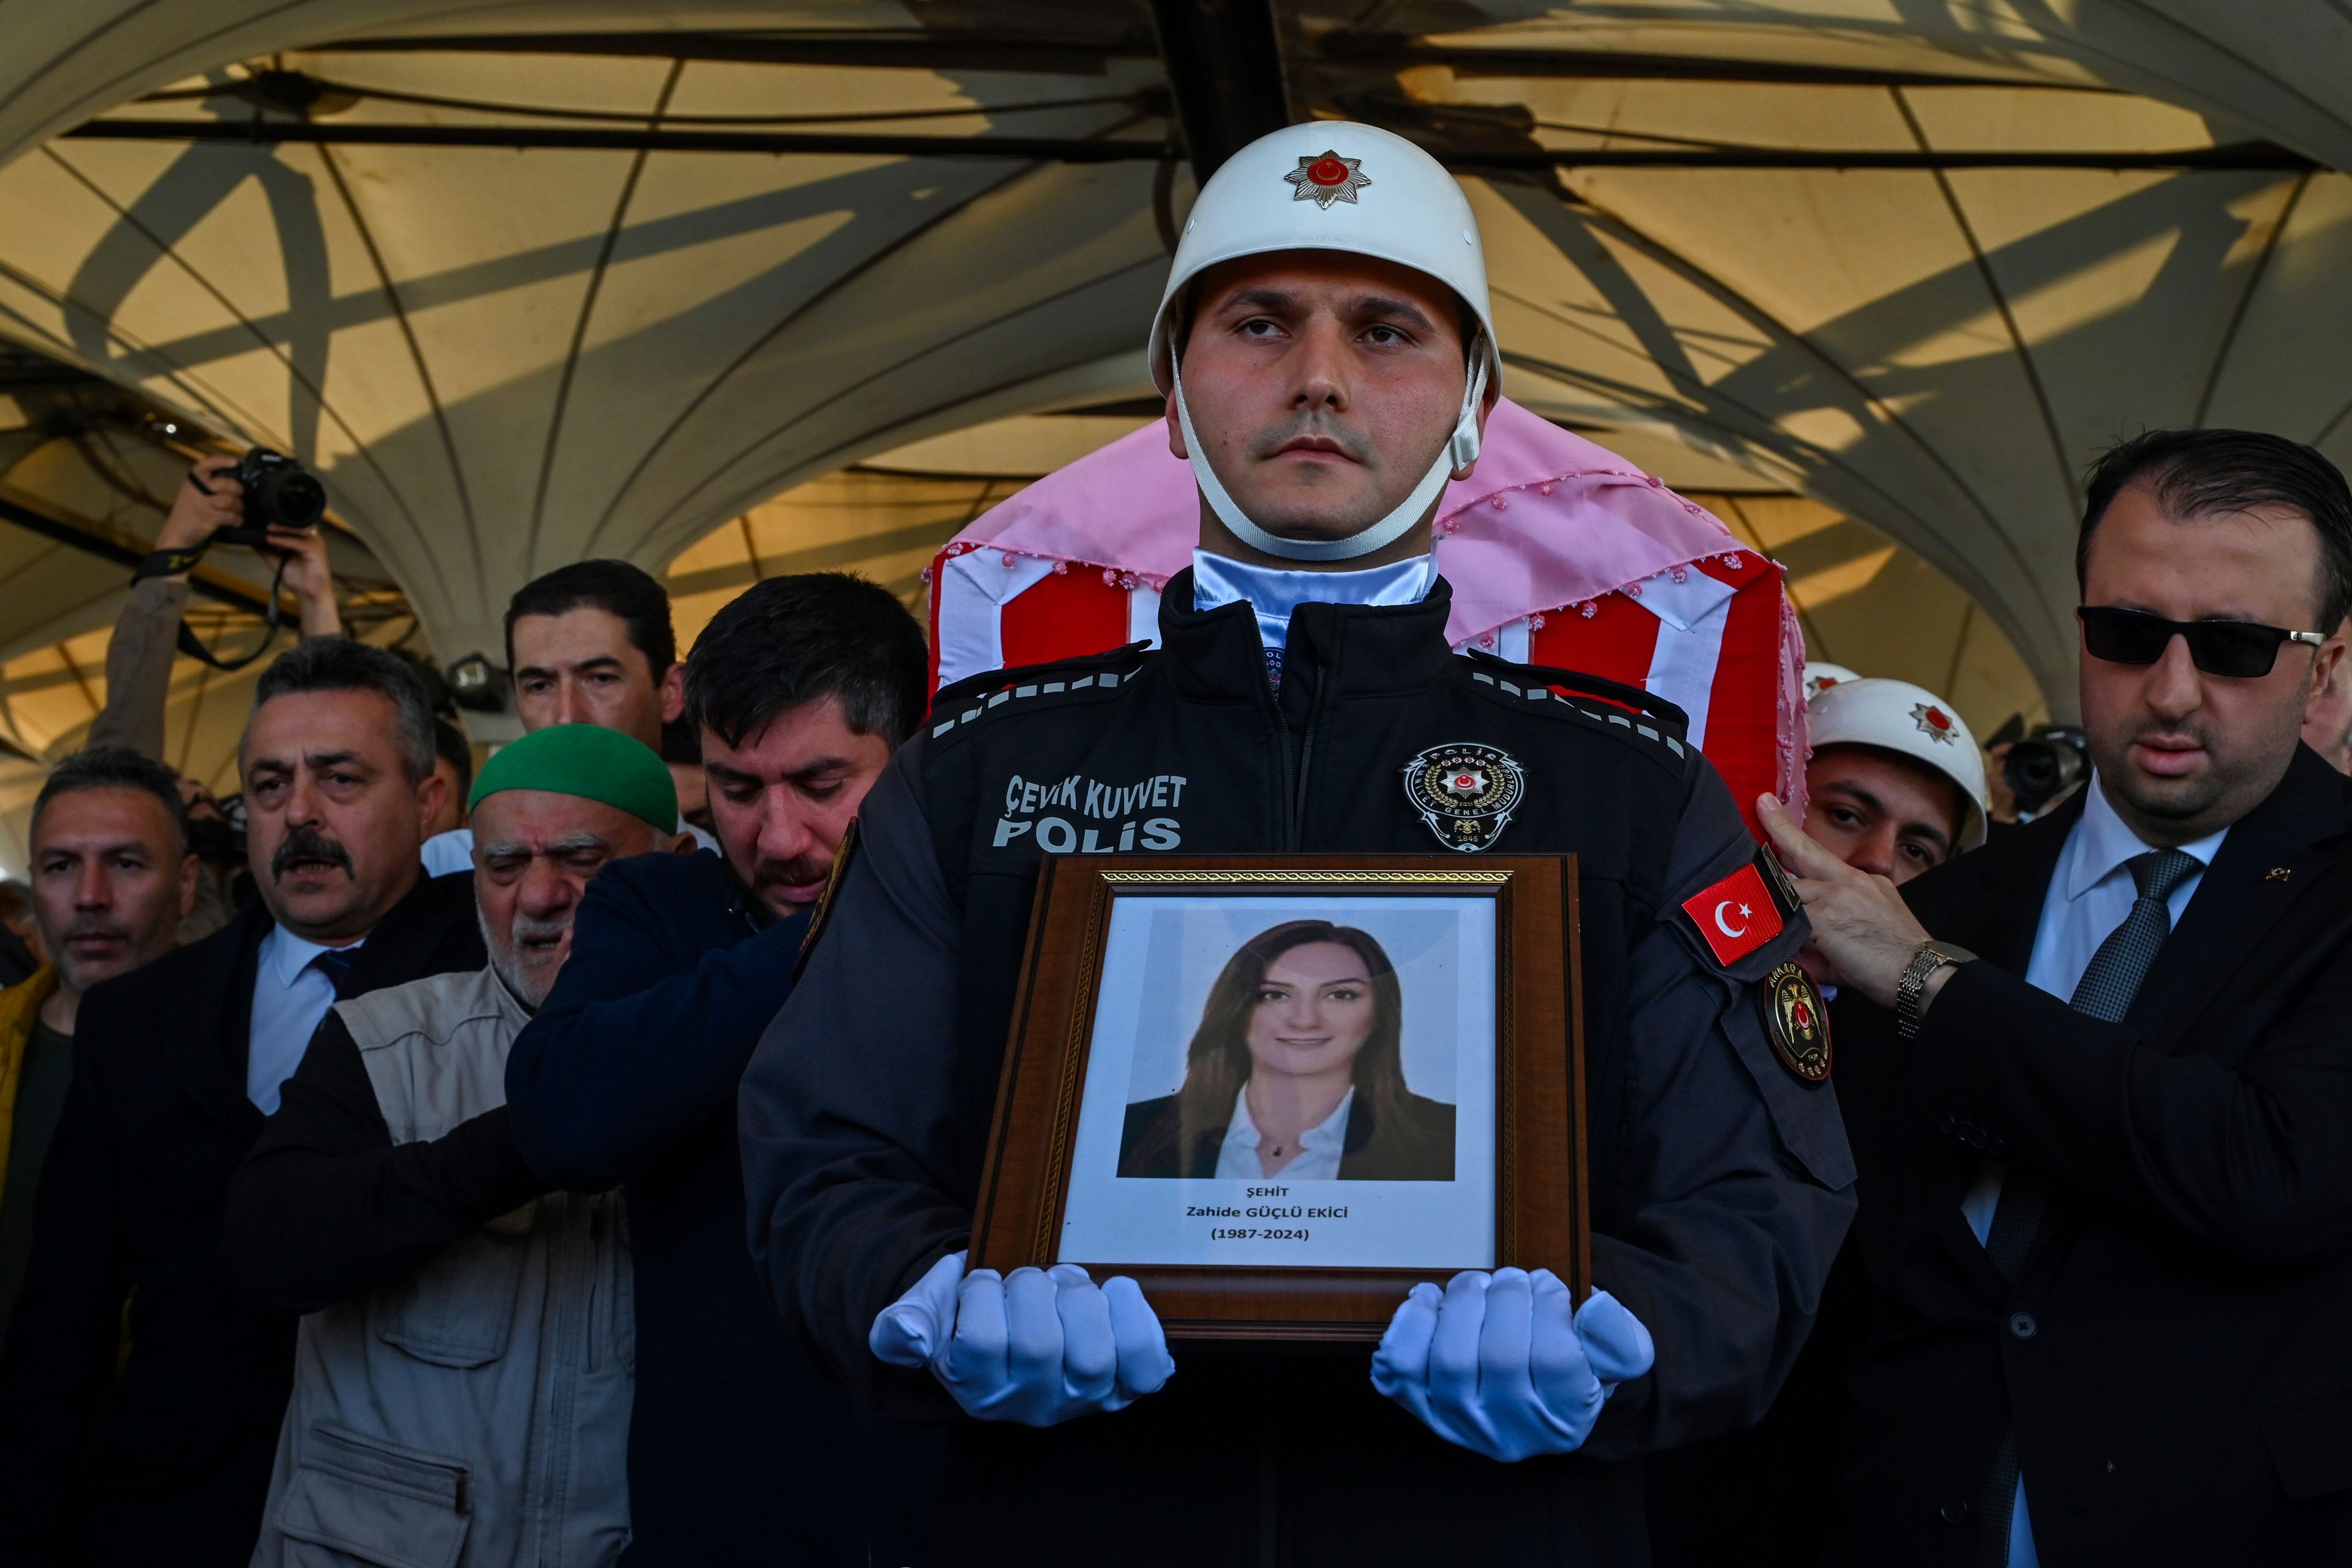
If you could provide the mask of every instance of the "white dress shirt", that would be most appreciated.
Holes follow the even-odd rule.
[[[2145,843],[2116,814],[2095,774],[2086,786],[2084,810],[2063,847],[2046,892],[2026,977],[2030,984],[2069,1002],[2097,950],[2126,918],[2138,895],[2126,862],[2158,847]],[[1962,1214],[1980,1246],[1986,1243],[2002,1187],[2003,1165],[1990,1160],[1961,1205]],[[2226,827],[2204,838],[2177,847],[2201,867],[2183,879],[2167,900],[2170,921],[2176,926],[2229,831]],[[2039,1568],[2021,1474],[2011,1520],[2010,1568]]]
[[[297,1068],[312,1037],[336,999],[333,981],[311,963],[329,947],[309,942],[277,925],[263,940],[259,948],[250,1012],[247,1071],[247,1096],[267,1116],[278,1109],[282,1083]],[[365,939],[339,950],[355,956]]]
[[[1332,1112],[1300,1136],[1301,1152],[1268,1177],[1260,1156],[1259,1146],[1263,1136],[1251,1119],[1247,1104],[1246,1081],[1236,1094],[1233,1116],[1220,1151],[1214,1174],[1220,1178],[1262,1181],[1272,1179],[1321,1180],[1337,1179],[1345,1148],[1348,1121],[1355,1090],[1351,1087]]]

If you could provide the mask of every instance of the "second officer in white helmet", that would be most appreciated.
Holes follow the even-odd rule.
[[[741,1134],[754,1261],[784,1321],[878,1408],[950,1422],[936,1563],[1368,1565],[1451,1561],[1646,1563],[1639,1456],[1756,1421],[1801,1345],[1853,1204],[1820,1002],[1793,960],[1808,928],[1675,710],[1632,688],[1452,651],[1430,521],[1446,478],[1473,465],[1500,368],[1476,223],[1461,187],[1410,142],[1361,125],[1318,122],[1280,131],[1235,153],[1202,188],[1147,340],[1176,447],[1202,491],[1201,550],[1162,595],[1159,647],[981,676],[951,687],[874,789],[800,981],[741,1083]],[[1549,1271],[1436,1268],[1401,1299],[1378,1350],[1173,1347],[1136,1281],[1078,1269],[967,1270],[966,1253],[1037,875],[1050,854],[1432,852],[1475,861],[1485,852],[1579,856],[1593,1294],[1580,1304]],[[1118,1184],[1168,1181],[1166,1205],[1243,1198],[1247,1184],[1447,1171],[1457,1183],[1493,1182],[1486,1123],[1374,1032],[1328,1065],[1297,1040],[1236,1063],[1209,1026],[1192,1032],[1182,1087],[1138,1086]],[[1275,1008],[1306,984],[1370,995],[1396,989],[1378,941],[1282,929],[1243,943],[1241,995]],[[1493,1255],[1491,1236],[1430,1235],[1432,1263]],[[1284,1260],[1202,1233],[1216,1263]]]
[[[1988,829],[1987,776],[1982,754],[1967,725],[1948,704],[1923,688],[1889,678],[1855,678],[1822,687],[1808,702],[1811,756],[1808,763],[1806,833],[1850,865],[1900,884],[1985,841]]]

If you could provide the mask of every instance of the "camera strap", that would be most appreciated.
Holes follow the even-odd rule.
[[[192,570],[201,560],[210,545],[206,542],[179,550],[157,550],[145,556],[135,565],[132,583],[153,578],[174,575]]]
[[[184,619],[178,626],[176,643],[179,651],[223,672],[236,672],[256,661],[273,646],[282,626],[281,584],[289,556],[279,553],[267,597],[264,637],[258,646],[248,653],[232,659],[224,659],[205,646]],[[200,562],[209,545],[209,540],[203,544],[176,551],[157,550],[143,557],[134,569],[132,582],[174,575],[190,571]]]

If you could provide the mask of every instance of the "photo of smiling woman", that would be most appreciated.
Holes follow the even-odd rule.
[[[1399,981],[1381,944],[1364,931],[1302,919],[1273,927],[1241,944],[1211,986],[1178,1093],[1127,1106],[1118,1176],[1317,1180],[1451,1181],[1454,1176],[1454,1106],[1412,1093],[1402,1075],[1401,1040],[1402,1008]]]

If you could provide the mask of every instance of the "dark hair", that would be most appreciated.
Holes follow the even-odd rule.
[[[2096,461],[2086,479],[2085,508],[2074,555],[2079,591],[2084,586],[2091,538],[2115,497],[2130,483],[2146,480],[2167,512],[2183,518],[2236,513],[2264,506],[2292,507],[2310,521],[2318,542],[2317,625],[2292,629],[2332,632],[2352,610],[2352,489],[2336,466],[2313,447],[2274,435],[2231,429],[2150,430],[2112,447]]]
[[[395,647],[386,649],[406,663],[418,679],[425,692],[428,705],[440,719],[455,721],[457,708],[448,688],[447,679],[442,669],[426,656],[411,648]]]
[[[1392,964],[1376,939],[1360,930],[1310,918],[1279,924],[1244,942],[1229,959],[1210,989],[1200,1023],[1188,1047],[1186,1075],[1179,1093],[1177,1128],[1180,1176],[1213,1176],[1221,1141],[1213,1135],[1230,1123],[1236,1097],[1253,1068],[1246,1034],[1268,966],[1279,956],[1297,947],[1328,942],[1350,948],[1366,962],[1373,1000],[1373,1025],[1353,1064],[1353,1084],[1367,1102],[1373,1125],[1383,1138],[1412,1136],[1414,1124],[1405,1109],[1409,1091],[1401,1068],[1402,995]]]
[[[855,574],[820,573],[771,578],[757,584],[719,610],[695,642],[686,669],[686,719],[732,747],[757,731],[778,714],[813,700],[835,698],[853,733],[879,735],[894,746],[912,733],[927,709],[928,654],[922,628],[889,592]]]
[[[279,696],[341,690],[370,690],[386,699],[395,710],[399,750],[410,782],[418,783],[432,773],[436,753],[435,719],[423,683],[406,662],[388,651],[340,636],[305,638],[279,657],[264,672],[255,688],[252,711],[257,712],[269,700]]]
[[[446,720],[436,720],[435,726],[435,752],[439,759],[449,763],[457,776],[457,796],[461,809],[473,784],[474,763],[471,744],[461,730]]]
[[[524,616],[559,616],[583,607],[604,610],[623,621],[627,639],[647,660],[652,679],[657,685],[677,658],[670,602],[666,590],[646,571],[625,562],[610,559],[591,559],[565,565],[532,580],[514,594],[505,613],[503,626],[508,667],[514,666],[513,630],[518,618]]]
[[[35,799],[27,837],[37,834],[40,818],[50,803],[62,795],[101,788],[122,788],[146,792],[163,804],[183,852],[189,845],[185,805],[178,789],[178,775],[168,766],[125,747],[105,747],[80,751],[63,759],[49,774]]]
[[[698,730],[682,715],[680,719],[664,723],[658,751],[665,763],[700,765],[701,758]]]

